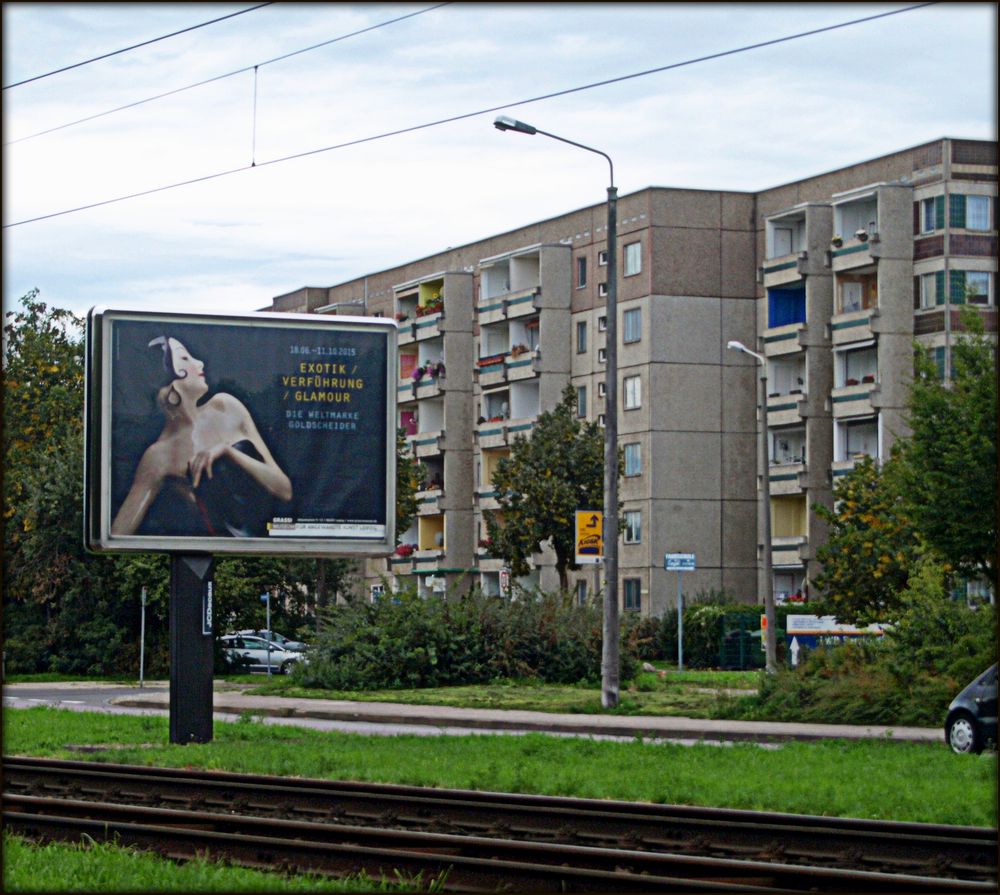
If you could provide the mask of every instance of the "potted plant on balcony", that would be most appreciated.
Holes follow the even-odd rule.
[[[394,316],[396,321],[400,322],[404,321],[408,319],[408,314],[404,311],[400,311],[396,312]]]
[[[412,544],[399,544],[395,550],[395,555],[401,558],[411,557],[414,552],[416,546]]]
[[[510,352],[511,357],[517,357],[529,351],[528,347],[521,343],[517,343],[511,347]]]
[[[416,367],[413,371],[411,375],[415,385],[420,383],[423,378],[427,372],[425,366],[421,365]]]
[[[439,360],[434,364],[428,366],[433,366],[433,375],[438,378],[445,377],[445,366],[443,361]]]
[[[867,231],[863,228],[856,231],[855,235],[856,239],[863,243],[868,241],[869,235]]]
[[[839,248],[843,246],[843,237],[839,234],[835,234],[831,240],[831,245],[835,247],[835,248]]]

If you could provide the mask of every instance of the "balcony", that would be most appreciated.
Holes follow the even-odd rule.
[[[804,535],[772,537],[772,563],[776,566],[798,566],[804,564],[809,557],[808,548],[808,538]]]
[[[444,279],[439,277],[415,285],[411,284],[397,288],[395,318],[399,324],[398,343],[403,345],[440,336],[441,332],[439,324],[444,313]]]
[[[876,331],[876,325],[872,321],[880,315],[877,307],[838,314],[831,319],[831,337],[833,347],[873,339]]]
[[[445,444],[445,434],[443,430],[424,431],[412,436],[407,436],[407,443],[412,456],[419,458],[437,457],[443,452]]]
[[[481,299],[476,309],[478,319],[481,326],[489,325],[514,318],[518,318],[537,313],[538,309],[538,299],[541,293],[539,285],[517,292],[512,292],[504,295]]]
[[[848,379],[843,387],[835,388],[831,391],[831,406],[834,419],[872,414],[874,412],[873,393],[877,391],[877,384],[873,375],[865,376],[863,381]]]
[[[417,492],[415,496],[417,503],[417,512],[418,516],[431,515],[439,515],[441,512],[441,499],[444,495],[443,489],[440,486],[423,490]]]
[[[804,490],[804,476],[806,472],[806,465],[802,461],[793,463],[773,463],[769,470],[769,488],[772,496],[800,495]]]

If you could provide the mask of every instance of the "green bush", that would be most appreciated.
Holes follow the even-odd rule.
[[[910,578],[907,588],[899,597],[899,616],[884,637],[809,651],[796,669],[781,668],[776,675],[765,676],[758,696],[731,704],[731,716],[763,720],[863,724],[935,726],[942,724],[948,704],[958,691],[996,660],[996,611],[989,604],[975,609],[949,598],[944,570],[932,560],[924,559]]]
[[[304,686],[343,690],[419,688],[483,683],[499,679],[533,679],[548,683],[572,683],[600,680],[602,636],[602,615],[599,607],[576,607],[566,595],[524,593],[512,601],[486,596],[476,589],[465,595],[419,597],[413,589],[404,589],[371,603],[361,601],[332,608],[326,615],[308,664],[297,668],[294,673]],[[624,630],[620,649],[622,680],[630,680],[638,670],[638,654]]]

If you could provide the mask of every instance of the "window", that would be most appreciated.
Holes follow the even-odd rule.
[[[586,417],[587,411],[587,390],[586,386],[581,386],[576,388],[577,402],[577,416],[581,418]]]
[[[624,542],[627,544],[634,544],[641,543],[641,511],[626,511],[624,515],[625,517]]]
[[[603,250],[598,252],[598,266],[606,266],[608,262],[608,254],[606,250]]]
[[[625,311],[623,317],[623,343],[639,342],[641,338],[641,308],[636,308]]]
[[[586,353],[588,344],[587,335],[587,323],[584,321],[579,321],[576,325],[576,337],[577,345],[576,349],[577,353]]]
[[[920,233],[929,233],[944,228],[944,195],[921,200],[920,209]]]
[[[586,286],[587,282],[587,260],[585,256],[578,256],[576,260],[577,284],[577,288],[582,288]]]
[[[840,356],[840,361],[837,372],[837,387],[852,386],[870,383],[874,383],[877,377],[877,346],[870,346],[837,352]]]
[[[988,272],[974,271],[951,271],[951,302],[958,304],[966,302],[978,305],[990,305],[990,284],[991,276]]]
[[[767,290],[768,308],[768,326],[772,328],[797,323],[806,323],[806,291],[804,286],[789,288],[771,288]]]
[[[577,605],[581,606],[585,606],[587,601],[587,582],[584,580],[577,580],[576,585],[576,593]]]
[[[925,274],[920,277],[920,308],[930,308],[944,303],[944,271],[940,271],[932,273]]]
[[[606,331],[607,325],[607,320],[606,316],[600,316],[598,319],[598,331],[602,332]]]
[[[623,445],[624,459],[624,473],[625,477],[641,475],[642,470],[641,447],[641,443],[631,443]]]
[[[606,393],[606,382],[598,382],[598,398],[604,398]]]
[[[628,578],[623,580],[624,589],[623,594],[623,607],[625,611],[632,611],[637,612],[641,611],[641,583],[640,579]]]
[[[641,376],[631,376],[625,378],[623,382],[624,392],[624,409],[638,409],[641,405]]]
[[[598,295],[601,297],[606,297],[608,293],[608,287],[606,282],[598,284]]]
[[[970,196],[966,196],[965,227],[969,229],[986,231],[990,229],[990,198],[986,196]]]
[[[639,274],[642,269],[641,241],[628,244],[624,246],[624,276],[630,276]]]
[[[597,422],[599,427],[604,428],[606,423],[605,414],[599,414]]]
[[[793,232],[792,228],[775,226],[773,230],[773,252],[772,257],[779,257],[792,254],[793,250]]]
[[[606,349],[601,347],[598,351],[598,362],[602,364],[606,362]]]
[[[991,229],[990,222],[990,197],[954,193],[949,195],[949,223],[952,227],[983,231]]]

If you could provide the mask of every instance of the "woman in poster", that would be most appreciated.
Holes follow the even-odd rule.
[[[200,404],[209,390],[202,361],[194,357],[178,338],[162,335],[148,344],[162,350],[167,382],[157,392],[156,401],[166,420],[157,440],[146,449],[138,465],[132,485],[114,519],[110,534],[119,536],[137,534],[152,517],[157,517],[152,527],[159,533],[176,535],[253,537],[266,535],[267,506],[275,499],[288,502],[292,495],[291,482],[271,455],[245,405],[233,395],[219,392]]]

